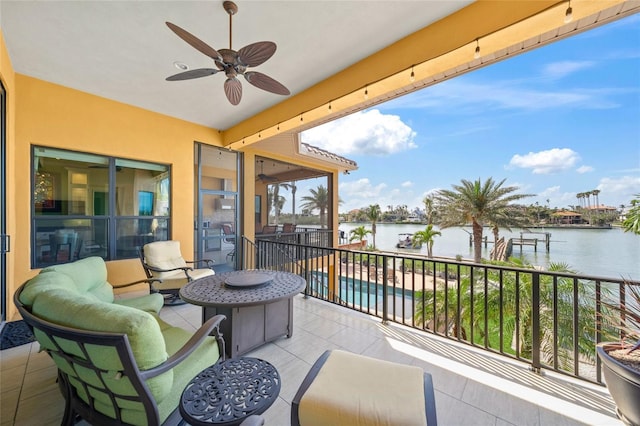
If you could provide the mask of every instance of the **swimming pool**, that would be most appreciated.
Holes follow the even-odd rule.
[[[374,309],[382,311],[384,288],[381,283],[373,282],[353,277],[348,277],[340,276],[340,285],[336,292],[337,302],[366,310]],[[311,288],[316,296],[325,300],[334,301],[329,299],[329,285],[328,274],[321,272],[312,272]],[[391,286],[387,286],[387,291],[388,301],[397,304],[413,305],[413,301],[412,292]]]

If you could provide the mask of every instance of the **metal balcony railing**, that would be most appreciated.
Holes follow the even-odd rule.
[[[317,298],[378,317],[384,322],[391,321],[527,363],[533,371],[550,370],[602,385],[601,366],[594,347],[616,331],[602,320],[607,314],[606,303],[625,304],[626,285],[640,285],[639,281],[588,276],[495,264],[478,264],[445,259],[430,259],[424,257],[349,250],[287,242],[276,239],[259,239],[254,243],[244,238],[244,269],[272,269],[289,271],[305,277],[307,281],[306,296]]]
[[[265,241],[275,241],[283,243],[290,243],[302,245],[313,246],[329,247],[333,246],[332,241],[333,230],[331,229],[308,228],[304,227],[296,227],[296,232],[283,232],[283,226],[275,226],[276,230],[273,232],[256,235],[256,242]]]

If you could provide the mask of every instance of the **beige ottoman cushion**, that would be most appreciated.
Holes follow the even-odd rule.
[[[304,426],[329,425],[348,425],[353,426],[376,425],[400,425],[405,426],[426,425],[426,420],[423,370],[418,367],[403,365],[371,358],[339,350],[334,349],[301,399],[298,412],[300,424]]]

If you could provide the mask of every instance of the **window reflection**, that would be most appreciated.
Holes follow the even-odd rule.
[[[170,180],[169,167],[165,165],[34,146],[32,179],[33,213],[32,265],[36,267],[71,261],[84,257],[97,255],[107,259],[134,257],[138,255],[136,249],[140,241],[167,239],[170,208]]]

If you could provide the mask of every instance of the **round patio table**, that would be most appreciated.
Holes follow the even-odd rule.
[[[181,396],[180,407],[180,412],[184,420],[193,425],[239,425],[248,417],[262,414],[271,406],[278,396],[281,388],[281,380],[278,372],[274,366],[267,361],[255,358],[241,357],[219,362],[202,371],[188,383]]]
[[[293,330],[293,297],[304,290],[306,286],[305,279],[293,273],[267,270],[241,270],[208,276],[189,283],[180,289],[180,297],[185,301],[192,304],[202,306],[203,323],[214,315],[223,314],[228,318],[221,323],[220,330],[223,334],[227,355],[232,358],[245,353],[263,344],[284,336],[291,337]]]

